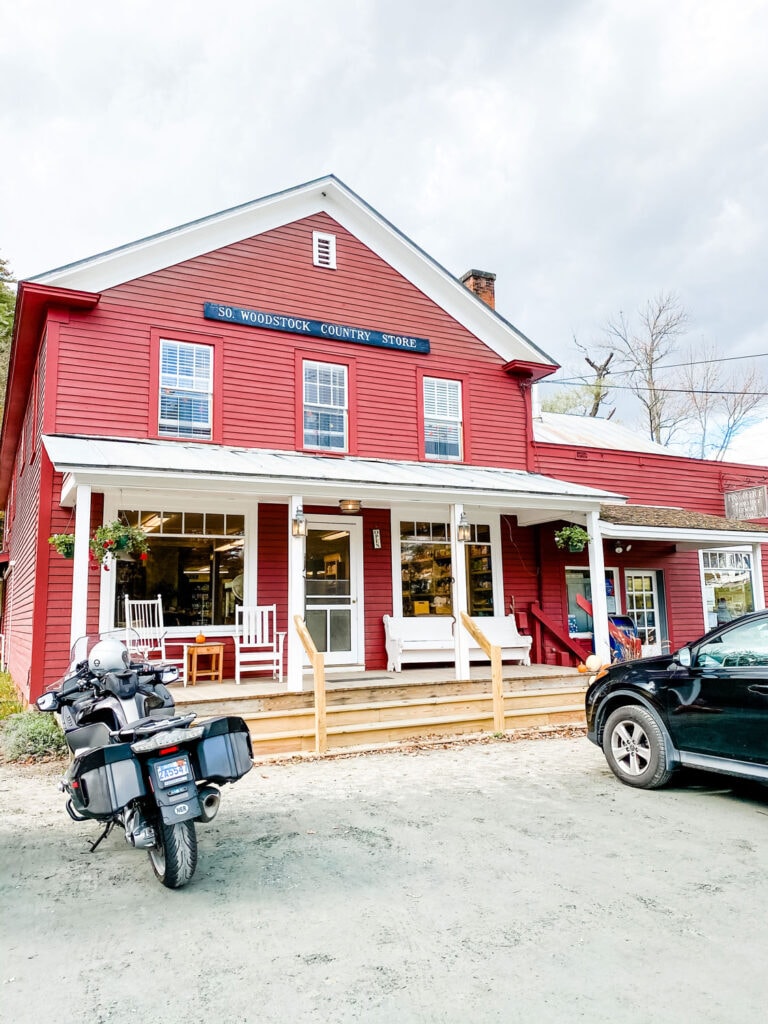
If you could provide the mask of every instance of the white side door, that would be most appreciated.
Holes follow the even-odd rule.
[[[643,657],[658,655],[662,653],[660,630],[658,594],[656,580],[656,573],[652,571],[625,571],[625,582],[627,598],[627,613],[636,625],[641,642],[641,652]]]

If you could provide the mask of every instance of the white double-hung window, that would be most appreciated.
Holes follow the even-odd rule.
[[[212,346],[160,339],[160,370],[159,435],[164,436],[203,439],[212,438],[212,407],[213,351]]]
[[[462,404],[461,381],[424,377],[423,383],[425,457],[443,460],[461,460],[463,455]]]
[[[303,447],[337,451],[348,451],[348,395],[347,366],[305,360],[303,367]]]

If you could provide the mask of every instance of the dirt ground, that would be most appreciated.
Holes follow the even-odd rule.
[[[656,793],[636,792],[614,781],[600,752],[581,737],[483,744],[257,766],[243,781],[226,790],[216,822],[199,830],[200,860],[190,886],[172,893],[155,882],[146,854],[130,849],[117,832],[93,855],[86,852],[97,826],[68,820],[52,769],[0,767],[0,973],[0,1020],[18,1024],[56,1019],[70,1024],[198,1022],[302,1024],[306,1022],[612,1022],[738,1022],[765,1019],[765,951],[768,946],[768,791],[701,776]]]

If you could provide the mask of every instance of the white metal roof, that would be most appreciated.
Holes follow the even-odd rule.
[[[42,438],[55,469],[66,475],[64,502],[74,501],[73,488],[88,483],[95,491],[116,488],[146,488],[283,498],[294,494],[321,503],[347,497],[389,505],[417,502],[461,503],[514,510],[532,509],[553,513],[540,518],[557,518],[556,513],[596,511],[602,502],[623,502],[623,496],[533,473],[495,468],[442,463],[400,462],[347,456],[338,458],[285,451],[240,448],[178,441],[120,439],[51,434]]]
[[[542,412],[533,419],[534,440],[541,443],[567,444],[572,445],[626,451],[662,454],[668,456],[673,456],[677,453],[611,420],[577,415]]]

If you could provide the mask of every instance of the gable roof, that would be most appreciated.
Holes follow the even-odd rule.
[[[542,364],[555,370],[559,366],[520,331],[508,322],[336,177],[329,175],[188,223],[30,278],[37,284],[99,292],[318,213],[326,213],[421,290],[427,296],[508,363],[520,363],[539,368],[535,376],[541,376]]]

